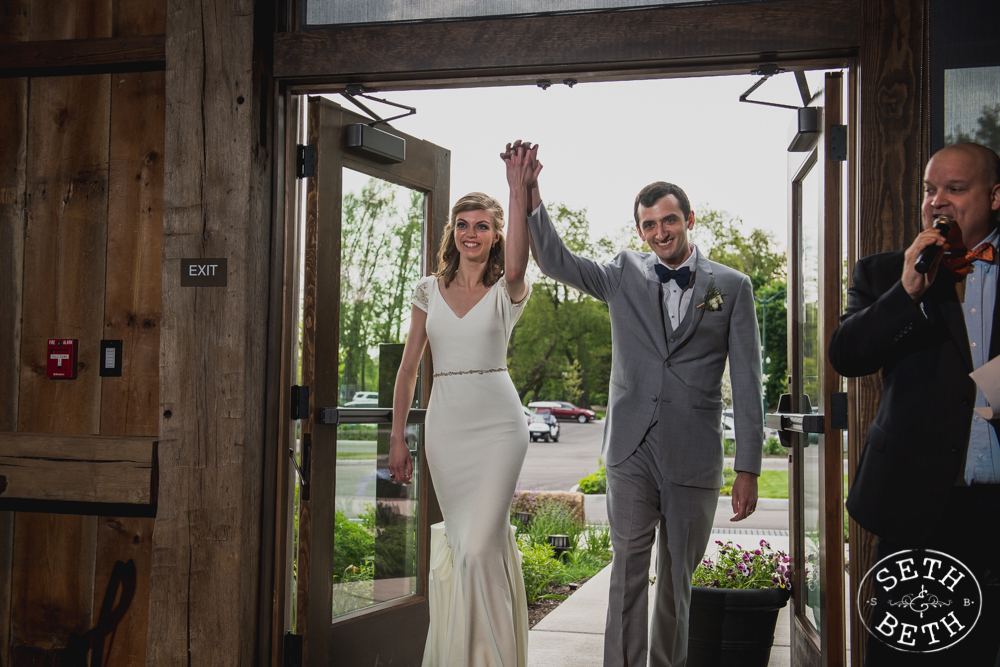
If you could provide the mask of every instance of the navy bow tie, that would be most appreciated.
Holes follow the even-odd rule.
[[[671,269],[659,263],[653,267],[661,283],[666,283],[672,280],[683,290],[690,284],[691,273],[690,267],[685,266],[678,269]]]

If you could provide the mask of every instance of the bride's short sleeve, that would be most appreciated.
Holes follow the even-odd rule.
[[[431,281],[437,278],[432,275],[420,279],[416,285],[411,303],[425,312],[428,310],[431,284]]]
[[[499,287],[498,294],[500,295],[499,304],[500,309],[503,315],[504,322],[508,337],[517,321],[518,321],[531,294],[532,288],[530,281],[525,276],[526,293],[520,301],[513,302],[506,285],[506,279],[501,277],[499,281]]]

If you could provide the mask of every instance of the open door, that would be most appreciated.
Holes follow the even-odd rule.
[[[422,412],[429,394],[429,359],[425,359],[406,434],[415,462],[414,484],[403,486],[390,481],[387,467],[392,394],[410,314],[410,299],[416,281],[427,273],[448,215],[449,151],[347,110],[326,99],[311,97],[307,102],[305,144],[298,149],[298,170],[304,190],[301,287],[300,386],[309,386],[308,396],[300,389],[291,395],[301,403],[296,460],[300,469],[295,582],[295,632],[302,637],[303,665],[420,664],[428,623],[427,586],[430,524],[441,519],[422,453]]]
[[[837,667],[846,664],[843,473],[843,437],[847,419],[847,400],[842,381],[827,361],[827,341],[837,326],[843,303],[842,279],[843,175],[847,155],[846,126],[842,124],[842,74],[826,73],[824,89],[812,106],[800,111],[796,152],[789,153],[790,220],[789,225],[789,393],[782,396],[776,414],[766,416],[768,426],[776,429],[790,452],[790,545],[793,564],[791,660],[798,667]]]

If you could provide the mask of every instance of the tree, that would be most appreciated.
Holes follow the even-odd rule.
[[[742,220],[706,207],[698,215],[693,235],[709,259],[733,268],[749,276],[754,292],[758,323],[762,330],[761,335],[766,379],[765,384],[769,408],[776,408],[778,397],[787,391],[787,324],[786,299],[781,296],[786,293],[786,255],[777,249],[772,234],[760,229],[751,229],[748,235],[744,230]],[[766,336],[763,332],[766,318]]]
[[[409,310],[409,298],[419,277],[420,241],[423,218],[423,193],[410,191],[408,208],[404,211],[399,204],[400,187],[372,177],[359,193],[344,193],[341,239],[340,395],[342,400],[349,400],[355,391],[378,389],[378,365],[371,355],[379,343],[402,343],[402,327]]]
[[[957,126],[955,135],[950,133],[945,137],[945,145],[956,143],[973,141],[989,147],[1000,154],[1000,102],[992,107],[984,105],[980,116],[977,120],[978,128],[974,135],[963,132],[961,126]]]
[[[522,400],[565,400],[585,405],[606,403],[610,377],[611,349],[610,315],[606,304],[543,276],[532,263],[529,269],[533,293],[512,336],[508,352],[510,372]],[[612,240],[607,237],[591,243],[585,209],[575,210],[560,204],[549,207],[553,222],[570,251],[599,260],[617,250]]]

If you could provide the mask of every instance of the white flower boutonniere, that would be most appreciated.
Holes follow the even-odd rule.
[[[713,286],[706,290],[705,298],[703,303],[698,305],[697,308],[703,308],[709,312],[715,312],[720,311],[723,304],[724,304],[723,295],[719,289]]]

